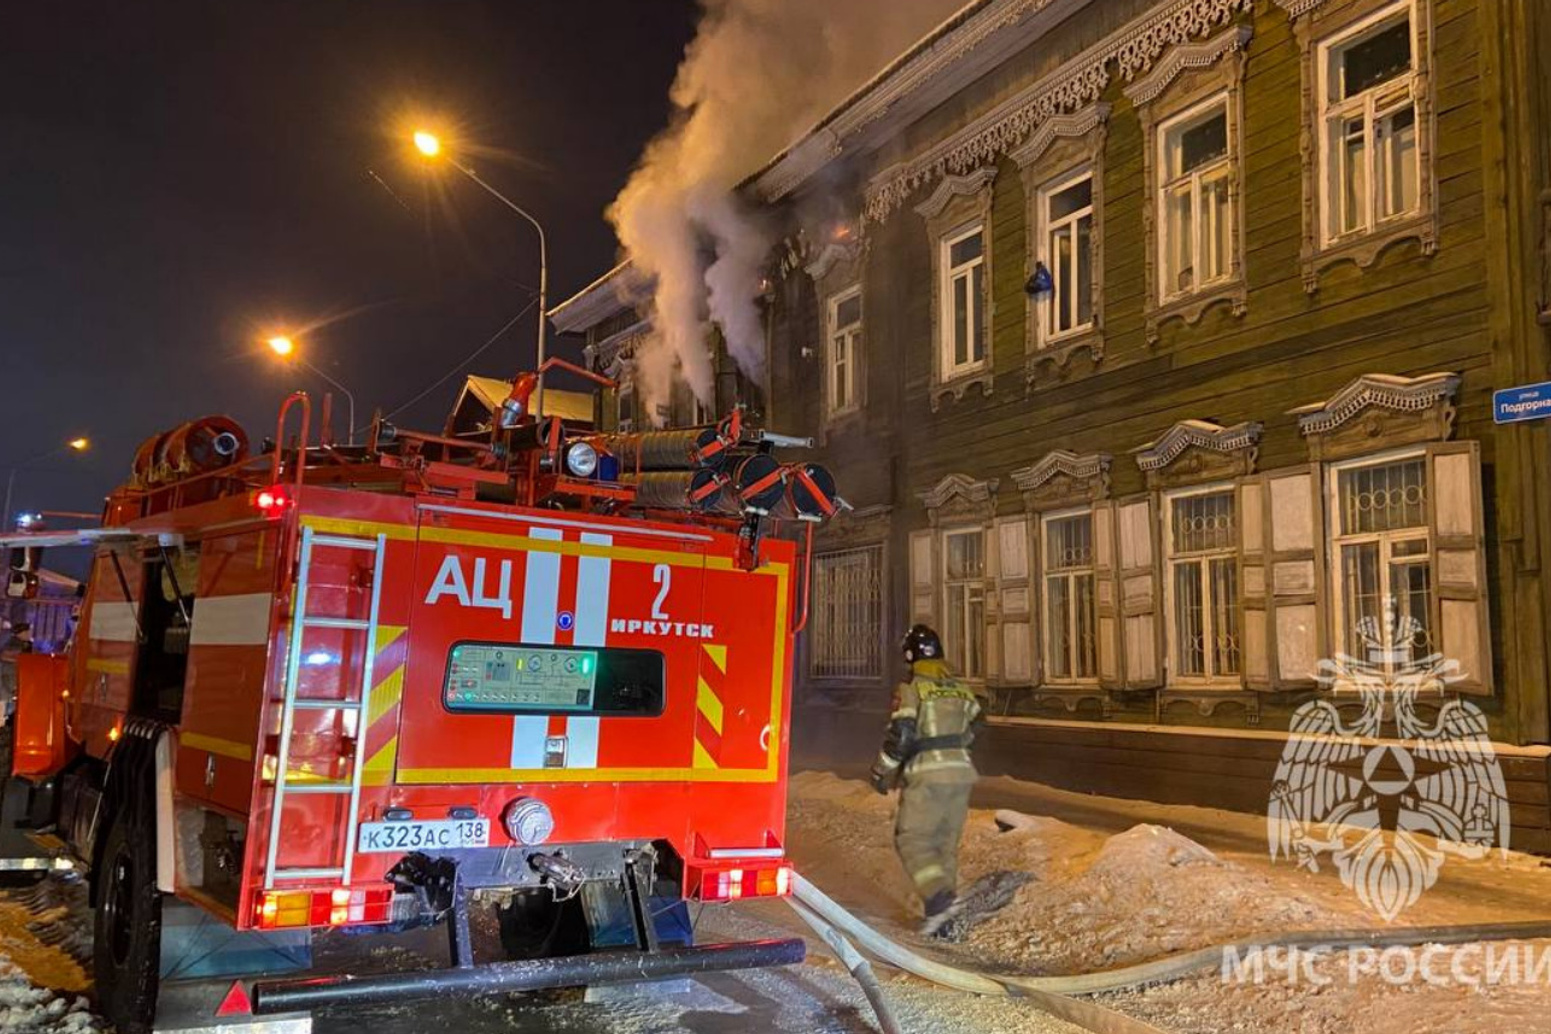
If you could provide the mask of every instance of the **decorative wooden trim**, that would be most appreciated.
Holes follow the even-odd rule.
[[[1160,715],[1172,709],[1192,710],[1201,717],[1211,717],[1221,708],[1234,706],[1243,709],[1245,725],[1258,726],[1261,720],[1261,700],[1259,694],[1237,690],[1226,690],[1220,691],[1200,690],[1164,689],[1159,692],[1157,705]]]
[[[1462,380],[1457,373],[1441,372],[1412,377],[1368,373],[1357,378],[1327,400],[1287,411],[1298,418],[1299,432],[1308,440],[1312,459],[1319,461],[1351,457],[1403,445],[1447,440],[1451,436],[1456,412],[1453,401]]]
[[[999,479],[976,479],[964,474],[954,473],[946,476],[932,489],[917,494],[927,512],[929,523],[933,528],[962,523],[988,523],[994,518],[996,505],[995,498],[1000,483]]]
[[[1112,107],[1108,102],[1099,101],[1071,114],[1058,115],[1041,124],[1022,145],[1008,152],[1008,156],[1022,169],[1026,169],[1038,161],[1056,140],[1084,137],[1096,128],[1107,123]]]
[[[926,201],[915,207],[916,212],[929,221],[936,219],[956,197],[974,196],[989,186],[996,178],[997,168],[993,165],[987,165],[964,175],[947,177],[938,186]]]
[[[1106,453],[1077,454],[1057,448],[1033,464],[1010,472],[1013,481],[1024,497],[1026,507],[1031,513],[1098,501],[1109,497],[1111,455]]]
[[[1262,426],[1259,422],[1243,422],[1227,427],[1210,421],[1187,419],[1177,423],[1156,440],[1133,450],[1139,467],[1145,472],[1157,471],[1171,464],[1189,449],[1196,448],[1218,453],[1252,452],[1257,449]]]
[[[1206,40],[1182,44],[1170,50],[1148,75],[1138,80],[1124,91],[1135,106],[1151,103],[1186,69],[1204,68],[1213,65],[1226,53],[1241,50],[1247,46],[1253,36],[1253,28],[1246,23],[1228,29]]]
[[[1072,714],[1077,713],[1085,703],[1098,703],[1102,717],[1109,717],[1116,712],[1115,705],[1106,692],[1096,686],[1090,689],[1075,687],[1071,688],[1039,687],[1030,690],[1028,694],[1036,708],[1042,705],[1055,705]]]
[[[1238,26],[1219,33],[1208,50],[1220,48],[1213,67],[1176,70],[1168,85],[1146,102],[1136,105],[1143,131],[1144,310],[1145,336],[1149,347],[1159,344],[1161,326],[1176,319],[1195,326],[1209,308],[1226,304],[1236,318],[1247,313],[1248,293],[1244,265],[1246,249],[1243,161],[1244,143],[1243,93],[1246,55]],[[1162,300],[1159,172],[1158,168],[1159,132],[1165,122],[1220,93],[1224,97],[1230,153],[1229,172],[1229,207],[1234,222],[1230,277],[1169,300]]]
[[[857,508],[848,512],[843,520],[829,521],[821,525],[815,537],[815,554],[882,544],[887,546],[892,525],[893,507],[885,503]]]
[[[1325,213],[1321,204],[1320,178],[1324,175],[1321,115],[1317,92],[1319,43],[1396,1],[1366,0],[1319,12],[1324,0],[1301,0],[1289,9],[1300,51],[1301,73],[1300,97],[1302,122],[1300,134],[1303,229],[1300,255],[1304,289],[1309,295],[1318,292],[1320,273],[1343,262],[1352,262],[1361,269],[1370,268],[1387,249],[1406,241],[1418,242],[1422,257],[1434,255],[1439,245],[1439,221],[1434,157],[1436,134],[1432,68],[1432,0],[1409,0],[1416,39],[1415,99],[1419,180],[1418,214],[1410,218],[1378,225],[1364,232],[1326,243],[1324,237]]]
[[[1103,289],[1104,281],[1104,161],[1111,105],[1100,101],[1072,115],[1057,117],[1042,125],[1025,145],[1010,155],[1019,164],[1025,195],[1026,234],[1025,277],[1032,275],[1036,262],[1042,261],[1046,233],[1040,203],[1044,189],[1086,165],[1092,177],[1093,232],[1091,238],[1093,265],[1092,291],[1094,322],[1090,329],[1046,344],[1043,338],[1043,312],[1038,300],[1025,294],[1024,355],[1025,392],[1030,395],[1041,376],[1065,380],[1072,357],[1084,351],[1095,365],[1105,354]]]
[[[835,110],[824,125],[777,157],[754,181],[753,186],[765,203],[773,203],[795,190],[846,149],[847,142],[863,130],[892,116],[910,117],[912,105],[906,100],[936,84],[961,77],[967,82],[993,67],[996,60],[1020,46],[1017,38],[1004,45],[994,37],[1011,29],[1015,37],[1033,41],[1054,21],[1040,24],[1039,16],[1057,0],[993,0],[970,17],[927,36],[894,62],[889,71],[864,87]],[[1061,4],[1053,14],[1057,19],[1070,13],[1071,4]]]
[[[927,201],[915,208],[925,221],[931,255],[931,279],[929,297],[931,344],[933,352],[933,382],[929,391],[929,403],[933,411],[939,410],[945,398],[962,401],[971,387],[979,386],[983,397],[990,397],[994,389],[994,302],[993,275],[996,258],[992,244],[993,185],[997,172],[996,166],[987,166],[965,175],[949,177],[942,182]],[[985,318],[985,357],[982,363],[967,371],[949,376],[944,370],[941,322],[942,275],[942,240],[958,227],[977,221],[981,225],[983,257],[982,302]]]
[[[1025,389],[1027,394],[1032,394],[1037,381],[1048,380],[1064,381],[1070,370],[1069,364],[1072,357],[1082,352],[1087,352],[1089,360],[1096,365],[1103,359],[1105,348],[1101,325],[1096,313],[1096,322],[1094,328],[1079,335],[1063,339],[1053,346],[1034,349],[1028,353],[1024,366]]]
[[[1287,12],[1289,18],[1295,19],[1309,12],[1322,5],[1327,0],[1273,0],[1277,5]]]
[[[865,192],[864,218],[878,223],[886,219],[919,188],[943,176],[955,174],[992,162],[1013,150],[1050,119],[1078,111],[1098,101],[1111,81],[1111,66],[1127,83],[1148,72],[1170,46],[1206,36],[1254,7],[1254,0],[1174,0],[1159,9],[1143,15],[912,159],[889,166],[870,179]]]
[[[830,272],[839,265],[855,265],[860,258],[863,249],[861,243],[854,238],[843,242],[829,241],[820,252],[818,256],[804,267],[805,272],[816,282],[826,279]]]

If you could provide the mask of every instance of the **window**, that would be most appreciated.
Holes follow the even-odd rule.
[[[617,409],[617,416],[616,425],[618,430],[624,432],[633,431],[635,427],[636,413],[634,384],[632,380],[622,378],[618,383],[616,395]]]
[[[1043,527],[1044,569],[1044,634],[1047,660],[1046,681],[1050,683],[1088,681],[1097,678],[1095,582],[1092,514],[1084,513],[1046,518]]]
[[[977,224],[944,237],[941,242],[942,256],[941,312],[945,315],[941,325],[942,374],[945,378],[976,368],[986,360],[984,257],[984,230]]]
[[[1323,194],[1324,234],[1326,241],[1371,230],[1387,221],[1416,214],[1420,208],[1420,168],[1417,130],[1415,42],[1410,3],[1381,12],[1319,48],[1322,165],[1325,179]]]
[[[943,536],[945,647],[950,665],[962,677],[974,679],[984,677],[985,633],[985,573],[984,532],[979,528],[946,532]]]
[[[1426,456],[1417,455],[1337,468],[1333,474],[1336,512],[1334,554],[1337,577],[1337,639],[1350,657],[1370,661],[1370,651],[1379,651],[1383,657],[1399,659],[1409,652],[1414,659],[1429,655],[1433,643],[1432,612],[1432,577],[1428,523],[1428,481]]]
[[[1174,496],[1168,500],[1168,621],[1171,680],[1179,682],[1221,682],[1236,685],[1241,672],[1238,556],[1238,532],[1233,489],[1222,489]]]
[[[1160,198],[1161,298],[1166,301],[1229,278],[1233,271],[1233,231],[1230,201],[1230,147],[1226,98],[1217,97],[1163,125],[1160,135]]]
[[[815,556],[812,599],[814,611],[809,638],[813,678],[878,679],[884,677],[881,647],[882,633],[882,546],[871,546]]]
[[[1053,290],[1047,301],[1043,325],[1044,341],[1049,342],[1071,333],[1090,328],[1094,322],[1093,201],[1093,179],[1091,171],[1084,171],[1056,183],[1040,192],[1041,218],[1045,231],[1046,262],[1052,278]]]
[[[862,297],[859,289],[852,289],[832,299],[828,307],[827,401],[829,414],[849,413],[858,403],[857,384],[859,369],[858,361],[862,332]]]

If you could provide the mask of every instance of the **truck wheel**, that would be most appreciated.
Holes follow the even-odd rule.
[[[127,810],[118,810],[104,844],[98,878],[94,934],[94,971],[96,995],[102,1014],[123,1034],[146,1034],[153,1023],[159,982],[161,897],[155,883],[156,869],[154,839]]]

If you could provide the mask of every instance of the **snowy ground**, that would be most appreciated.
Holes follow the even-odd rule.
[[[1007,905],[952,944],[922,941],[914,932],[917,906],[890,847],[894,801],[831,775],[804,772],[793,779],[788,843],[800,870],[829,894],[889,935],[964,967],[1034,975],[1058,975],[1106,969],[1264,933],[1379,925],[1327,868],[1316,874],[1268,861],[1263,818],[1077,795],[1005,779],[983,781],[964,840],[963,881],[1011,870],[1032,875]],[[1403,979],[1405,961],[1335,952],[1282,958],[1260,983],[1225,980],[1215,970],[1162,986],[1103,996],[1103,1003],[1168,1031],[1190,1034],[1297,1031],[1324,1034],[1454,1034],[1479,1031],[1551,1032],[1551,942],[1514,945],[1494,965],[1523,963],[1517,979],[1491,984],[1483,945],[1432,949],[1425,959],[1432,979]],[[449,1030],[650,1034],[776,1031],[859,1034],[876,1028],[850,977],[814,941],[808,964],[787,970],[715,975],[681,993],[585,1005],[572,993],[477,1002],[320,1015],[318,1034],[408,1034],[426,1029],[429,1014]],[[0,892],[0,1031],[80,1032],[97,1029],[80,996],[90,988],[81,966],[87,931],[79,889],[53,883],[42,890]],[[1537,858],[1516,855],[1477,862],[1448,861],[1438,884],[1399,920],[1406,925],[1551,919],[1551,871]],[[1075,1029],[1041,1014],[1025,1001],[963,996],[884,970],[885,987],[906,1032],[1064,1034]],[[705,911],[699,935],[705,940],[807,932],[784,904],[767,902]],[[992,821],[994,807],[1031,816],[1004,833]]]

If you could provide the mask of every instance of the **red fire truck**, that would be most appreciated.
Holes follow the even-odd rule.
[[[822,467],[779,461],[773,449],[798,443],[743,426],[743,413],[698,430],[604,435],[530,412],[535,375],[520,376],[488,431],[462,435],[407,432],[378,418],[364,447],[338,444],[327,431],[309,442],[310,400],[296,394],[281,409],[276,435],[251,457],[241,428],[223,417],[197,420],[142,445],[129,482],[109,496],[101,529],[12,536],[11,595],[25,595],[38,547],[85,543],[95,550],[79,627],[67,656],[22,656],[4,826],[90,874],[98,1003],[121,1031],[146,1030],[156,1013],[162,902],[191,903],[238,932],[447,925],[450,966],[441,972],[324,974],[238,981],[223,1009],[268,1014],[458,991],[522,990],[800,961],[800,940],[697,945],[683,904],[785,894],[791,873],[783,849],[788,717],[794,635],[806,611],[806,528],[843,507]],[[476,963],[469,921],[497,916],[504,958]]]

